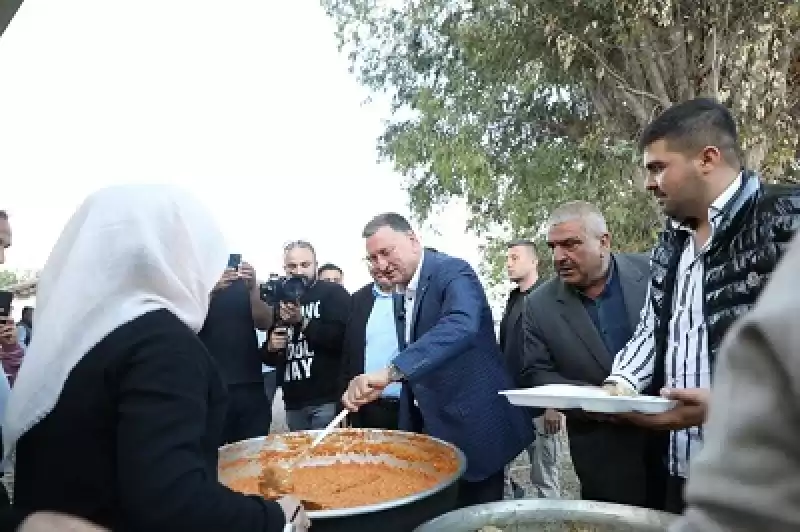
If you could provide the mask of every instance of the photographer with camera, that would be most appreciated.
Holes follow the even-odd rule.
[[[241,255],[232,253],[226,269],[214,288],[206,321],[198,335],[216,362],[228,389],[229,402],[221,444],[230,443],[269,434],[272,417],[271,406],[264,392],[263,378],[256,329],[267,331],[273,324],[274,310],[261,300],[255,270],[246,262],[242,262]]]
[[[262,351],[265,364],[276,366],[278,379],[282,387],[289,429],[293,431],[324,428],[336,415],[339,392],[337,381],[341,366],[342,346],[350,304],[350,295],[340,284],[318,281],[316,255],[312,245],[304,241],[295,241],[284,247],[284,269],[287,277],[273,277],[261,286],[261,297],[268,304],[278,309],[275,324]]]

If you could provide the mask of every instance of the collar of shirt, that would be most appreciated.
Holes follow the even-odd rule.
[[[708,214],[712,227],[716,227],[721,217],[725,213],[725,208],[742,185],[743,173],[740,173],[722,193],[713,201],[709,207]],[[693,233],[694,229],[687,225],[673,220],[672,223],[674,228],[679,229]]]
[[[538,287],[539,283],[538,278],[527,290],[523,290],[518,286],[513,289],[510,294],[512,297],[518,294],[525,296],[531,293],[534,289]]]
[[[586,295],[583,291],[573,288],[576,294],[583,300],[593,301],[601,299],[608,295],[609,290],[613,283],[616,282],[616,262],[612,254],[609,264],[608,273],[603,289],[596,298],[592,298]]]
[[[391,291],[387,293],[383,291],[377,283],[376,282],[373,286],[373,294],[377,297],[381,298],[385,298],[392,297],[393,293]]]
[[[408,284],[403,291],[407,298],[413,298],[414,296],[420,280],[420,275],[424,260],[424,249],[420,255],[420,259],[418,265],[414,274]]]

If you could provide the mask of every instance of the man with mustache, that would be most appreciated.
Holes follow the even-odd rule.
[[[547,239],[557,275],[528,296],[522,319],[523,349],[523,379],[528,386],[565,384],[601,387],[612,366],[615,354],[624,347],[633,333],[643,305],[647,286],[648,260],[645,255],[614,253],[611,246],[611,237],[602,214],[595,206],[583,201],[574,201],[559,206],[549,215]],[[609,419],[569,410],[565,414],[573,465],[580,480],[583,499],[656,508],[663,497],[659,490],[664,481],[663,469],[656,459],[652,465],[647,455],[648,431],[632,425],[613,423]]]
[[[467,467],[459,486],[457,506],[464,507],[499,500],[504,496],[504,467],[534,440],[530,413],[513,406],[497,392],[514,387],[513,380],[503,362],[494,331],[492,314],[480,280],[467,262],[424,247],[406,219],[397,213],[386,213],[377,216],[366,225],[363,232],[370,266],[383,275],[402,292],[395,297],[399,352],[384,368],[354,377],[342,398],[345,407],[354,412],[379,398],[391,383],[401,383],[399,428],[425,433],[452,443],[463,451],[467,459]]]
[[[734,322],[751,310],[800,223],[800,198],[796,188],[762,184],[759,175],[744,168],[736,124],[728,109],[713,99],[700,98],[675,105],[662,113],[646,128],[639,142],[647,177],[644,185],[657,199],[668,220],[653,251],[647,301],[634,337],[617,355],[607,384],[610,391],[621,394],[654,393],[667,386],[663,393],[682,402],[676,408],[660,415],[624,415],[625,420],[662,432],[668,439],[661,451],[669,466],[665,507],[670,512],[681,513],[684,507],[683,490],[690,461],[703,447],[707,391],[723,337]]]

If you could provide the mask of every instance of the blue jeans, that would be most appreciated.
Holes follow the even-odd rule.
[[[290,431],[313,430],[323,429],[336,417],[336,403],[325,403],[320,405],[310,406],[294,410],[286,410],[286,420]]]

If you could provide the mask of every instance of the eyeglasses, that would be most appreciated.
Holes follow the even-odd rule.
[[[387,248],[382,249],[373,254],[371,254],[364,258],[365,261],[368,265],[373,266],[377,265],[378,261],[381,259],[388,260],[393,257],[396,251],[396,246],[392,246]]]

